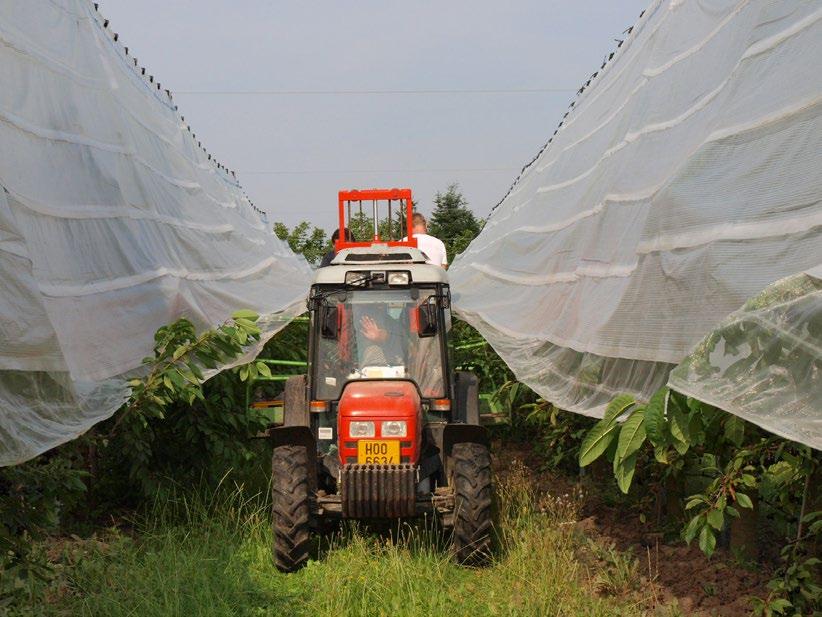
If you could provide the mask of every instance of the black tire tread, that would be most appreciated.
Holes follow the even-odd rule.
[[[475,443],[458,443],[453,446],[451,457],[451,477],[454,488],[455,506],[453,536],[453,548],[457,562],[461,564],[479,566],[486,564],[491,556],[492,506],[492,480],[490,455],[487,446]]]
[[[310,507],[309,498],[308,455],[305,447],[288,445],[275,448],[272,460],[272,497],[274,549],[275,566],[282,572],[295,572],[307,563],[310,538]]]

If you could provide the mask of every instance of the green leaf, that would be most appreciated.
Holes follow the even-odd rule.
[[[686,504],[685,510],[688,510],[698,506],[706,503],[707,501],[704,496],[699,496],[691,497]]]
[[[661,464],[669,464],[668,456],[668,452],[666,448],[662,446],[658,446],[654,448],[654,456],[656,461]]]
[[[249,374],[249,370],[248,365],[244,365],[240,368],[239,372],[239,376],[241,381],[243,382],[247,381]]]
[[[616,460],[621,460],[625,459],[638,451],[644,442],[646,437],[646,433],[644,423],[645,412],[641,407],[632,412],[622,425],[619,435],[616,456]]]
[[[694,412],[699,412],[708,405],[699,400],[694,398],[688,397],[686,400],[687,407]]]
[[[710,557],[714,552],[716,544],[716,539],[710,525],[704,524],[699,535],[699,548],[706,556]]]
[[[257,327],[254,322],[247,319],[241,318],[235,318],[235,323],[241,327],[245,330],[250,332],[255,330],[260,331]]]
[[[200,382],[205,378],[199,366],[195,362],[191,362],[187,364],[189,369],[196,378]]]
[[[622,460],[615,460],[614,467],[614,473],[619,487],[622,492],[627,494],[630,488],[634,476],[637,454],[635,453]]]
[[[182,375],[176,370],[171,370],[168,374],[169,379],[170,379],[176,388],[180,389],[186,387],[186,382]]]
[[[793,607],[792,603],[786,599],[780,598],[770,601],[769,608],[773,611],[779,614],[783,614],[786,609]]]
[[[262,362],[256,362],[256,367],[259,374],[265,377],[271,377],[272,375],[270,368],[266,363]]]
[[[753,508],[753,504],[751,499],[747,495],[743,493],[737,492],[735,496],[735,500],[740,507],[751,509]]]
[[[617,430],[619,426],[614,420],[608,421],[604,419],[598,422],[585,436],[580,446],[579,463],[580,467],[585,467],[601,456],[608,448],[611,443],[617,435]]]
[[[822,520],[822,510],[818,511],[814,511],[810,512],[804,516],[800,519],[804,522],[809,522],[815,519]]]
[[[743,420],[736,416],[730,415],[725,422],[724,429],[724,435],[726,439],[738,447],[741,446],[744,439],[745,428],[745,424]]]
[[[674,447],[680,455],[684,455],[690,447],[690,437],[688,427],[688,417],[676,408],[669,408],[670,416],[670,428],[671,434],[674,440]]]
[[[610,421],[615,420],[625,412],[630,407],[636,403],[636,400],[634,396],[629,394],[620,394],[611,401],[607,407],[602,420]]]
[[[667,405],[668,393],[668,388],[662,388],[653,395],[645,409],[645,426],[648,438],[655,447],[659,447],[665,445],[667,441],[667,437],[665,429],[665,409]]]
[[[690,520],[684,531],[683,538],[688,545],[696,536],[699,530],[702,520],[702,515],[697,515]]]
[[[710,526],[719,531],[723,528],[724,521],[724,517],[722,511],[718,509],[713,509],[708,511],[707,516],[707,521],[710,525]]]
[[[675,440],[673,444],[674,449],[681,455],[686,454],[689,448],[689,444],[688,443]]]
[[[232,317],[235,321],[240,319],[244,319],[252,322],[256,322],[259,318],[258,313],[247,309],[242,309],[235,312]]]
[[[740,478],[741,483],[745,486],[753,488],[756,486],[756,479],[753,475],[749,474],[742,474]]]

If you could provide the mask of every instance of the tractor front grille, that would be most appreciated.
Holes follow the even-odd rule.
[[[414,516],[416,512],[416,488],[419,466],[411,464],[376,465],[372,464],[345,464],[341,470],[340,485],[342,516],[346,518],[393,518]]]

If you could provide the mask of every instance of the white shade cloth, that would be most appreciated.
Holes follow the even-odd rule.
[[[276,237],[233,177],[200,147],[164,89],[142,72],[89,0],[31,0],[0,3],[0,465],[18,463],[76,436],[114,412],[129,395],[122,377],[140,367],[141,359],[151,353],[155,330],[183,315],[204,329],[222,322],[240,307],[260,312],[264,341],[302,310],[311,275],[309,265]]]
[[[522,381],[562,408],[597,417],[616,393],[629,392],[645,400],[668,381],[669,371],[733,312],[776,280],[811,270],[822,263],[822,2],[802,0],[707,0],[699,2],[669,0],[652,2],[607,64],[594,75],[547,146],[523,171],[482,231],[450,269],[456,312],[480,330]],[[731,393],[757,381],[757,371],[725,376],[725,395],[708,400],[770,429],[820,449],[822,443],[817,421],[822,413],[819,334],[790,321],[792,313],[781,321],[784,335],[798,336],[814,358],[804,384],[781,385],[778,412]],[[671,384],[698,397],[704,373],[682,370]],[[820,295],[807,284],[803,314],[819,310]],[[711,355],[710,359],[720,380],[726,360]],[[769,412],[780,419],[766,422]]]

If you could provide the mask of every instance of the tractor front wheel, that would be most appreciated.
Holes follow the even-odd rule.
[[[453,446],[450,463],[451,481],[454,491],[455,505],[453,535],[453,547],[457,563],[477,566],[486,564],[490,557],[492,518],[492,491],[490,454],[486,446],[475,443],[458,443]]]
[[[286,445],[275,447],[272,461],[273,545],[276,568],[283,572],[293,572],[304,566],[307,560],[310,537],[309,470],[307,449],[303,446]]]

